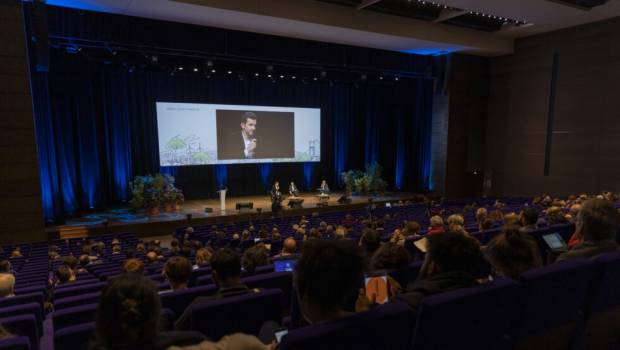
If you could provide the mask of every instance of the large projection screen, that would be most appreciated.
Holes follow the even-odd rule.
[[[308,108],[185,103],[156,102],[160,166],[185,166],[196,165],[287,162],[320,162],[321,137],[320,132],[321,111],[317,108]]]

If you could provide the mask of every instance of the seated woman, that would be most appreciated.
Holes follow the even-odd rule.
[[[161,305],[157,289],[151,280],[141,275],[133,273],[126,273],[112,280],[103,290],[96,314],[96,340],[90,349],[104,349],[108,350],[125,349],[166,349],[172,345],[183,346],[195,344],[205,340],[204,334],[194,332],[160,332],[159,329]]]
[[[537,244],[533,238],[526,233],[519,232],[519,226],[507,226],[502,231],[502,233],[491,240],[484,251],[485,255],[493,267],[496,274],[518,280],[520,274],[528,270],[540,267],[542,266],[542,258]]]

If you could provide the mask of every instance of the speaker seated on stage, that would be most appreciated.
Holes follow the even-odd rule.
[[[294,182],[291,182],[289,186],[289,194],[293,197],[297,197],[299,195],[299,191]]]
[[[328,185],[327,184],[326,180],[322,180],[319,190],[320,195],[322,196],[326,196],[329,194],[330,190]]]

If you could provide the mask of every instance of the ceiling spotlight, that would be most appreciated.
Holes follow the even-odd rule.
[[[206,62],[207,67],[212,67],[213,65],[213,61],[209,60]]]
[[[211,73],[216,73],[216,71],[217,70],[213,69],[212,68]]]
[[[395,77],[394,79],[395,81],[399,81],[399,77]]]
[[[296,76],[293,76],[290,78],[295,79],[296,79]]]
[[[270,74],[268,74],[267,77],[270,78],[273,76]]]
[[[258,73],[253,74],[257,77],[261,74]]]
[[[194,67],[193,70],[194,72],[198,72],[198,68]]]
[[[273,65],[269,65],[267,66],[266,67],[266,71],[268,72],[272,72],[274,69]]]
[[[382,80],[384,79],[383,76],[380,76],[379,79]]]
[[[284,77],[284,75],[280,75],[280,78],[283,79]]]
[[[151,62],[154,64],[158,63],[158,56],[156,55],[152,55],[150,58]]]
[[[183,68],[185,67],[182,66],[178,67],[179,72],[180,71],[183,71],[185,69]]]
[[[314,77],[313,80],[316,81],[319,79],[316,77]]]
[[[227,70],[227,74],[230,74],[228,75],[232,74],[232,72],[230,69],[228,72]]]
[[[365,81],[367,79],[367,75],[366,73],[362,73],[360,76],[360,80]]]
[[[326,71],[322,71],[320,74],[321,78],[326,78],[327,74],[327,73]]]

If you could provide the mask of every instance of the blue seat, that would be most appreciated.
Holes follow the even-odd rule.
[[[419,308],[414,335],[413,348],[417,350],[440,349],[508,349],[510,345],[509,336],[514,307],[519,291],[519,287],[517,283],[509,279],[501,279],[490,283],[482,285],[429,296],[423,299]]]
[[[28,337],[22,336],[14,337],[0,340],[0,350],[30,350],[31,348],[30,342]]]
[[[576,340],[572,337],[577,333],[577,327],[583,320],[583,313],[587,292],[593,276],[595,263],[587,259],[576,259],[525,272],[520,276],[521,291],[517,302],[516,311],[511,333],[514,340],[516,349],[528,349],[537,348],[549,350],[554,349],[566,349]]]
[[[199,331],[212,339],[220,339],[222,336],[238,332],[257,335],[265,321],[271,321],[280,322],[282,318],[280,307],[282,303],[283,295],[282,290],[272,289],[262,291],[258,293],[251,293],[219,299],[208,300],[190,305],[188,309],[190,316],[189,320],[190,330]]]
[[[620,252],[603,254],[596,259],[596,270],[586,306],[586,322],[584,335],[585,349],[620,349]]]
[[[317,349],[328,350],[354,349],[359,350],[376,350],[380,349],[399,350],[409,350],[411,346],[411,335],[414,319],[412,311],[405,303],[396,302],[380,306],[370,311],[355,314],[335,320],[299,328],[291,331],[283,337],[280,346],[280,350],[313,350]]]
[[[95,325],[96,324],[93,322],[70,326],[54,332],[54,349],[73,350],[88,350],[90,342],[94,339]]]

